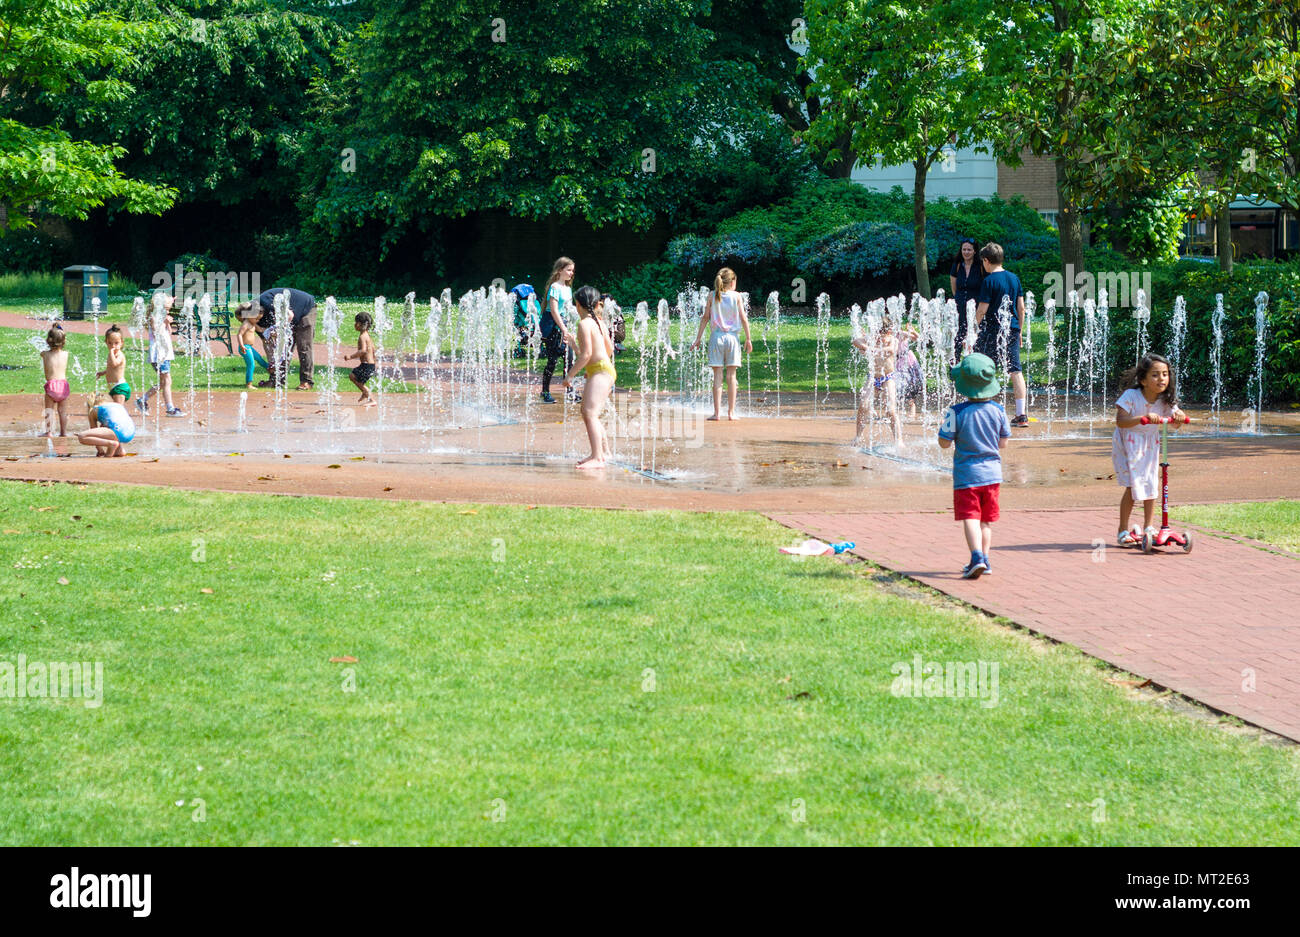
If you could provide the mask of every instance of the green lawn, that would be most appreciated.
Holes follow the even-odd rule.
[[[1300,501],[1278,500],[1270,502],[1178,506],[1174,511],[1177,520],[1201,525],[1274,545],[1293,552],[1300,552]]]
[[[162,489],[6,483],[0,501],[0,661],[103,661],[103,706],[70,699],[0,699],[0,844],[366,843],[1004,843],[1045,844],[1300,843],[1296,749],[1270,746],[1126,696],[1096,664],[1070,648],[1034,642],[981,617],[887,594],[852,567],[830,559],[796,561],[774,550],[796,536],[756,515],[597,512],[173,492]],[[998,664],[997,699],[894,697],[892,664],[923,660]],[[957,541],[936,548],[963,559]]]

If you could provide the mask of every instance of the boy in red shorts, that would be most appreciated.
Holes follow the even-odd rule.
[[[1000,449],[1005,447],[1012,430],[1004,408],[993,399],[1000,391],[994,361],[984,354],[969,354],[950,371],[957,392],[969,399],[946,409],[938,434],[940,448],[955,447],[953,466],[955,519],[961,522],[971,555],[970,563],[962,570],[962,578],[975,579],[991,571],[988,554],[991,548],[992,523],[1000,517],[998,503],[1001,478]]]

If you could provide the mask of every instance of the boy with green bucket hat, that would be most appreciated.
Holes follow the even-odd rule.
[[[955,447],[953,469],[955,519],[962,523],[966,541],[971,553],[970,563],[961,571],[963,578],[974,579],[991,572],[988,553],[991,548],[992,523],[998,519],[1001,472],[1000,450],[1011,435],[1010,424],[1003,406],[992,399],[1000,392],[994,361],[986,355],[976,353],[965,356],[950,372],[957,392],[969,399],[946,409],[938,434],[940,448]]]

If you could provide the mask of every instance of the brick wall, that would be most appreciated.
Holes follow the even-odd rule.
[[[1008,200],[1017,195],[1022,196],[1033,209],[1041,211],[1055,211],[1059,209],[1056,187],[1056,173],[1054,160],[1050,157],[1036,156],[1026,150],[1021,153],[1023,165],[1015,169],[999,161],[997,176],[997,192],[1000,197]]]

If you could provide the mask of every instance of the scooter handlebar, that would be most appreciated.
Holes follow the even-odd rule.
[[[1153,423],[1166,424],[1176,421],[1171,417],[1161,417],[1154,421],[1144,414],[1140,419],[1141,425],[1149,425]],[[1181,422],[1188,425],[1193,420],[1185,414]]]

